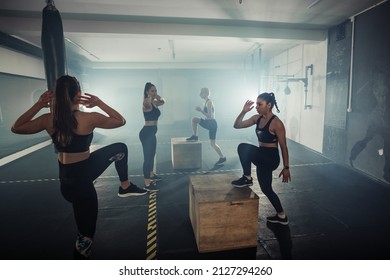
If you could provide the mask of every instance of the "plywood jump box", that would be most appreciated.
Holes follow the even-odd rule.
[[[197,141],[194,142],[188,141],[187,142],[185,137],[181,137],[177,138],[171,138],[171,148],[172,164],[174,169],[196,169],[201,168],[202,160],[202,146],[201,142]]]
[[[190,175],[189,186],[189,214],[195,237],[199,253],[255,247],[257,246],[259,197],[249,187],[237,188],[232,186],[231,181],[237,179],[237,175],[232,174]]]

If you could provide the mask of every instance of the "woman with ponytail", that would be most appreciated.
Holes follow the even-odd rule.
[[[238,148],[238,152],[243,171],[243,176],[239,179],[231,182],[236,187],[253,186],[253,181],[251,175],[251,162],[256,166],[257,177],[262,191],[270,201],[276,211],[276,215],[267,217],[267,221],[273,223],[279,223],[283,225],[288,225],[288,221],[278,196],[273,190],[272,185],[272,172],[279,166],[280,160],[278,146],[279,145],[281,149],[284,167],[279,175],[284,183],[291,181],[291,177],[289,167],[289,158],[287,145],[286,143],[285,128],[282,122],[272,111],[274,106],[279,114],[279,112],[274,93],[262,93],[257,97],[256,106],[257,114],[245,120],[243,120],[246,113],[252,110],[254,102],[249,100],[245,103],[241,112],[236,119],[233,127],[237,129],[246,128],[256,124],[255,131],[259,142],[259,146],[243,143],[239,144]]]
[[[157,140],[156,136],[157,130],[158,120],[161,114],[159,107],[165,104],[165,100],[161,96],[157,94],[157,90],[155,85],[147,81],[144,88],[143,100],[143,104],[142,108],[145,121],[145,123],[143,127],[139,133],[139,137],[142,145],[144,158],[143,166],[144,182],[144,189],[151,192],[155,192],[159,190],[156,185],[156,182],[163,179],[154,173],[154,159],[156,154],[157,144]]]
[[[147,192],[139,188],[128,179],[128,153],[127,146],[123,143],[115,143],[102,148],[91,153],[89,149],[93,136],[94,128],[111,129],[125,125],[125,119],[115,110],[94,95],[86,93],[82,96],[79,84],[76,78],[66,75],[57,79],[55,93],[46,90],[35,104],[17,119],[12,128],[13,132],[19,134],[31,134],[46,130],[51,137],[57,151],[61,192],[64,198],[72,204],[77,227],[79,231],[76,240],[74,253],[76,258],[88,258],[91,250],[92,240],[95,234],[98,209],[98,202],[97,195],[93,182],[97,178],[105,171],[110,164],[114,162],[120,181],[118,196],[123,197],[146,194]],[[88,108],[99,107],[105,114],[94,112],[80,112],[80,104]],[[34,118],[41,109],[52,107],[52,112],[43,114]]]

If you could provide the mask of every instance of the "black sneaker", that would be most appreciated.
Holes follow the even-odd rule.
[[[151,192],[155,192],[159,191],[159,189],[152,181],[149,186],[145,185],[144,190]]]
[[[236,187],[240,187],[251,186],[253,185],[253,178],[249,179],[245,176],[243,175],[240,179],[232,181],[231,184]]]
[[[188,141],[198,141],[198,136],[194,135],[193,135],[190,137],[185,139]]]
[[[268,222],[273,223],[278,223],[284,225],[288,225],[288,219],[286,215],[285,218],[280,218],[277,214],[273,216],[270,216],[266,218]]]
[[[151,180],[155,182],[160,181],[163,179],[155,174],[154,175],[150,177],[150,181]]]
[[[78,234],[76,241],[75,248],[75,252],[80,255],[84,258],[88,258],[90,254],[91,250],[92,243],[92,239],[88,237]]]
[[[143,195],[147,194],[147,191],[139,188],[134,184],[132,183],[130,183],[130,186],[126,189],[121,188],[123,187],[119,187],[118,196],[118,197],[122,197],[137,196]]]
[[[215,164],[216,165],[220,165],[226,161],[226,157],[222,157],[224,158],[220,158]]]

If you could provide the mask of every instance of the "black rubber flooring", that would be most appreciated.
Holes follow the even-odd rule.
[[[257,188],[253,190],[260,195],[258,247],[245,249],[203,254],[198,253],[188,213],[188,196],[189,174],[234,173],[241,177],[241,171],[236,149],[239,142],[252,142],[252,138],[234,138],[222,134],[218,142],[228,159],[224,165],[217,169],[212,167],[218,158],[207,142],[207,134],[200,129],[200,139],[202,143],[202,168],[197,170],[173,170],[171,161],[170,138],[186,136],[187,130],[171,132],[171,128],[159,127],[156,163],[157,172],[164,180],[158,183],[160,190],[156,196],[157,244],[156,259],[282,259],[315,260],[338,259],[390,259],[390,220],[387,215],[390,211],[390,187],[347,167],[339,165],[296,143],[289,141],[292,183],[282,184],[277,176],[281,169],[275,170],[274,189],[279,195],[290,221],[289,226],[266,224],[265,217],[275,212],[265,196]],[[56,158],[52,147],[48,146],[15,161],[0,167],[0,259],[72,259],[74,240],[77,233],[70,204],[63,199],[60,193]],[[117,197],[119,183],[113,165],[95,183],[99,199],[99,212],[97,228],[91,259],[131,259],[142,260],[147,258],[147,244],[149,196],[122,198]],[[129,172],[131,180],[142,186],[142,151],[137,132],[129,136],[122,129],[118,133],[114,131],[96,133],[93,144],[98,146],[120,141],[125,142],[129,148]],[[25,136],[17,136],[19,140],[3,146],[12,147],[13,151],[35,143],[37,139],[21,141]],[[5,147],[3,154],[10,154]]]

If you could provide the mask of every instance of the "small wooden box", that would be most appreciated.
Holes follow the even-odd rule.
[[[232,186],[230,181],[238,179],[237,175],[231,174],[209,174],[207,175],[198,175],[190,176],[189,189],[189,214],[199,253],[212,252],[253,247],[257,247],[259,197],[249,187],[237,188]]]
[[[202,160],[202,144],[198,141],[194,142],[186,141],[186,137],[181,137],[179,138],[171,138],[171,150],[172,164],[174,169],[194,169],[201,168]]]

